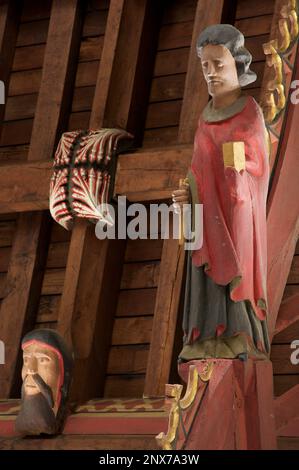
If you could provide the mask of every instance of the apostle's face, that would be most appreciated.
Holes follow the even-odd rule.
[[[240,88],[235,61],[232,55],[228,49],[221,45],[212,45],[210,44],[203,47],[201,55],[201,62],[204,76],[207,82],[209,94],[213,97],[228,94],[232,91]]]
[[[57,409],[57,399],[60,375],[59,364],[59,360],[57,355],[54,351],[39,343],[31,343],[24,347],[23,352],[23,364],[22,373],[24,398],[42,393],[47,389],[51,391],[53,402],[53,409],[56,415]]]

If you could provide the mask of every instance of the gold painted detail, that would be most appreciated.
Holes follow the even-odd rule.
[[[270,79],[267,84],[265,93],[262,102],[265,120],[267,124],[272,124],[286,106],[286,92],[284,74],[284,64],[289,65],[287,58],[298,37],[299,29],[297,7],[297,0],[288,0],[285,5],[281,8],[278,23],[279,38],[273,39],[267,43],[263,44],[264,52],[266,56],[266,62],[268,67],[272,68],[274,74],[274,78]]]
[[[291,42],[297,38],[298,34],[298,21],[297,8],[297,4],[296,0],[289,0],[286,5],[283,6],[280,13],[282,18],[279,21],[279,28],[281,36],[281,41],[279,45],[279,51],[283,53],[287,51],[290,46]]]
[[[195,365],[190,365],[189,370],[187,388],[184,397],[181,399],[182,385],[166,385],[166,406],[170,406],[168,429],[166,434],[163,432],[156,436],[156,440],[160,448],[164,450],[175,450],[180,421],[185,435],[186,435],[182,419],[182,414],[193,404],[199,389],[200,382],[204,382],[207,386],[207,383],[211,378],[213,370],[213,362],[207,362],[200,373]]]
[[[160,448],[164,450],[173,450],[175,445],[175,441],[179,424],[180,419],[180,415],[179,404],[182,391],[183,388],[182,385],[174,385],[166,384],[166,395],[167,399],[166,404],[172,402],[169,415],[168,429],[166,434],[163,432],[156,436],[156,440]]]
[[[185,410],[186,409],[192,404],[195,398],[196,394],[198,388],[199,376],[198,372],[195,366],[189,368],[189,373],[187,387],[185,395],[180,401],[180,405],[181,409]]]
[[[225,167],[233,167],[236,171],[240,172],[240,171],[245,169],[245,146],[244,142],[240,142],[234,141],[236,142],[226,142],[222,144],[223,161]]]
[[[211,378],[213,370],[214,364],[213,362],[207,362],[204,367],[203,371],[199,374],[200,378],[203,382],[208,382]]]

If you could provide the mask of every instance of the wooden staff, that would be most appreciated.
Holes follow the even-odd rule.
[[[179,245],[183,245],[185,240],[184,235],[184,214],[183,207],[181,211],[180,228],[180,232]],[[189,184],[189,182],[188,178],[181,178],[179,181],[179,189],[183,189],[183,188],[185,184]]]

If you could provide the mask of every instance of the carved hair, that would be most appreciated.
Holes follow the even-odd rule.
[[[252,59],[250,52],[244,47],[244,36],[238,29],[231,25],[227,24],[218,24],[207,27],[200,35],[197,41],[197,53],[200,58],[203,47],[209,44],[216,45],[222,45],[230,51],[235,60],[240,86],[245,86],[253,82],[257,79],[256,73],[249,69]]]

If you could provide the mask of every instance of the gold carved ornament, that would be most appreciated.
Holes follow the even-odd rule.
[[[200,381],[205,383],[207,385],[212,375],[213,369],[213,362],[207,362],[200,373],[195,365],[190,365],[189,370],[187,388],[186,392],[183,398],[180,398],[183,389],[182,385],[166,385],[166,396],[172,399],[172,403],[169,415],[169,420],[167,433],[162,432],[155,438],[160,448],[164,450],[175,450],[176,439],[178,434],[178,430],[182,412],[188,409],[193,404],[198,392]],[[202,397],[204,391],[206,387],[203,387],[202,392]]]
[[[263,107],[265,120],[268,125],[274,122],[286,105],[286,92],[284,78],[284,61],[286,61],[286,56],[290,48],[298,36],[299,30],[297,8],[297,0],[288,0],[286,4],[280,9],[280,18],[278,21],[278,29],[280,34],[279,38],[274,39],[263,45],[264,52],[266,56],[266,62],[268,66],[274,70],[274,78],[269,80],[266,86],[266,90],[263,101]]]

